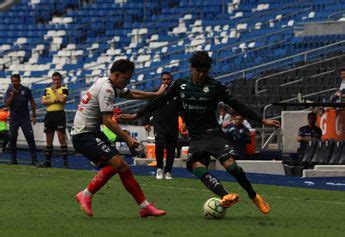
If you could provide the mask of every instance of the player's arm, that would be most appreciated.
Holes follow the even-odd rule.
[[[43,105],[47,106],[52,104],[56,102],[55,101],[51,99],[48,99],[47,96],[47,90],[45,90],[43,97],[42,95],[42,99],[41,101]]]
[[[118,117],[120,119],[128,121],[135,120],[146,115],[151,113],[159,108],[163,106],[169,101],[178,95],[179,86],[178,81],[175,81],[162,95],[156,98],[150,102],[135,114],[123,114]]]
[[[230,93],[225,86],[222,85],[219,92],[219,100],[222,101],[231,107],[243,116],[262,124],[269,126],[279,127],[280,125],[279,121],[266,119],[265,120],[259,115],[245,105],[240,102],[233,97]]]
[[[13,88],[13,92],[12,90],[11,92],[9,88],[6,93],[5,100],[5,105],[9,107],[10,106],[12,105],[15,94],[16,93],[17,93]]]
[[[55,94],[57,99],[57,102],[61,103],[65,103],[67,101],[68,95],[68,90],[67,88],[62,90],[62,94],[57,93],[57,91],[54,91]]]
[[[110,113],[103,113],[102,116],[102,121],[104,125],[108,128],[114,133],[127,143],[129,147],[136,147],[140,144],[138,142],[127,133],[121,129],[117,122],[112,119],[113,115],[112,112],[108,112]]]
[[[36,124],[36,104],[34,99],[31,93],[31,91],[30,91],[29,95],[30,105],[31,103],[32,116],[31,114],[32,118],[32,123],[35,124]]]
[[[152,99],[157,97],[163,93],[166,89],[167,85],[163,84],[162,84],[158,91],[154,92],[148,92],[137,90],[129,90],[129,91],[124,97],[127,99]]]

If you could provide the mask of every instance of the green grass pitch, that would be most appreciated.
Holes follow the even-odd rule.
[[[61,236],[112,236],[116,237],[123,236],[213,236],[217,237],[226,236],[258,236],[262,237],[271,236],[344,236],[345,230],[345,192],[303,189],[265,185],[254,185],[255,189],[264,196],[271,205],[271,213],[267,216],[262,215],[242,190],[237,183],[223,182],[228,189],[241,195],[241,200],[237,205],[229,209],[224,220],[207,220],[203,218],[201,207],[206,200],[214,195],[205,188],[199,180],[193,179],[156,180],[152,177],[146,176],[138,176],[137,178],[145,192],[149,201],[154,201],[157,207],[168,210],[167,217],[142,219],[138,215],[138,209],[132,197],[126,192],[117,175],[108,184],[93,197],[94,218],[89,218],[80,209],[73,197],[78,191],[85,187],[95,173],[88,171],[84,171],[57,169],[42,169],[26,166],[18,166],[0,165],[0,236],[42,236],[46,237]]]

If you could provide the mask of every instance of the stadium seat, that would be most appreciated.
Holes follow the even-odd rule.
[[[345,147],[344,149],[345,145],[345,141],[342,141],[342,151],[337,164],[341,165],[345,165]]]
[[[320,141],[316,141],[316,148],[313,156],[311,160],[311,164],[314,166],[315,165],[320,165],[327,164],[331,156],[334,143],[334,141],[330,140],[318,140]]]
[[[338,164],[338,162],[341,156],[342,152],[342,150],[344,150],[343,146],[344,142],[340,141],[334,141],[333,148],[333,150],[330,158],[328,164],[333,165]]]
[[[306,149],[303,156],[301,160],[302,166],[303,164],[306,168],[307,167],[311,166],[311,162],[312,160],[316,149],[317,141],[309,141],[307,145]]]

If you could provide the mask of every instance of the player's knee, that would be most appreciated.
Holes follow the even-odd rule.
[[[228,169],[226,168],[236,163],[235,157],[229,156],[231,157],[226,157],[228,158],[221,160],[223,159],[219,159],[220,163],[222,164],[225,169]]]
[[[121,158],[123,157],[116,155],[118,156],[115,156],[108,162],[109,164],[110,165],[117,169],[119,173],[121,173],[127,171],[129,168],[128,164]]]
[[[234,164],[233,162],[230,166],[226,167],[226,169],[231,175],[235,176],[240,174],[244,171],[243,170],[240,166],[239,167],[235,161]]]

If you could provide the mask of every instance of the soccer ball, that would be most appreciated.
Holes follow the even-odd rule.
[[[226,208],[222,207],[220,204],[221,199],[214,197],[209,199],[204,203],[203,208],[203,213],[205,218],[208,219],[221,219],[225,217],[226,212]]]

